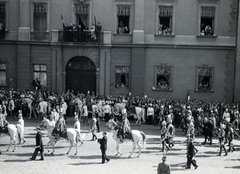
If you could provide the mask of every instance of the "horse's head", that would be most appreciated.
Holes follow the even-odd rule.
[[[111,118],[105,126],[107,128],[111,130],[117,130],[118,128],[118,126],[116,122],[112,119]]]
[[[48,120],[45,116],[39,126],[37,126],[37,129],[41,129],[46,128],[48,124],[47,125],[48,121]]]

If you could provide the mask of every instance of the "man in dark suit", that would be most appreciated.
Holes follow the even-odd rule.
[[[186,169],[190,169],[191,165],[192,164],[195,168],[196,170],[198,167],[198,165],[197,165],[195,160],[193,158],[194,156],[197,152],[198,151],[193,144],[192,140],[190,139],[188,139],[187,156],[187,164]]]
[[[110,160],[107,156],[106,154],[107,146],[107,138],[106,134],[108,133],[104,132],[103,133],[103,138],[102,139],[98,139],[98,143],[100,143],[100,147],[102,154],[102,162],[104,165],[105,161],[105,159],[107,164]]]
[[[35,160],[38,153],[39,152],[40,152],[41,156],[40,160],[44,160],[44,150],[42,138],[42,134],[40,130],[39,129],[36,135],[36,145],[35,150],[31,158],[29,159],[31,160]]]

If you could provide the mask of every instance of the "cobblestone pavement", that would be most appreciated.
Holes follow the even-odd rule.
[[[84,144],[80,147],[77,155],[74,155],[75,151],[74,147],[68,155],[66,153],[69,147],[69,142],[65,140],[62,140],[57,143],[54,155],[52,155],[45,150],[45,161],[38,161],[40,160],[32,161],[29,160],[34,150],[35,142],[36,126],[39,125],[39,121],[35,120],[28,120],[25,117],[25,137],[27,141],[24,145],[18,145],[16,152],[12,152],[13,147],[8,153],[6,151],[9,141],[9,137],[5,135],[0,137],[0,149],[2,152],[0,159],[1,173],[8,174],[16,173],[21,174],[43,174],[47,173],[56,174],[74,174],[78,173],[91,174],[122,174],[126,173],[131,174],[149,174],[156,173],[158,163],[161,162],[162,152],[160,152],[159,141],[159,127],[150,125],[135,126],[132,122],[132,129],[136,129],[144,131],[146,133],[147,139],[145,146],[140,157],[137,159],[137,149],[131,158],[127,158],[132,149],[132,143],[130,142],[124,143],[120,145],[120,149],[123,155],[116,157],[115,143],[112,137],[112,133],[104,128],[105,121],[101,121],[101,131],[108,131],[108,148],[107,153],[111,161],[105,164],[101,164],[101,152],[97,141],[91,141],[91,134],[87,133],[90,126],[86,124],[82,124],[83,137],[85,136]],[[175,146],[171,150],[167,152],[167,161],[171,166],[172,173],[177,174],[187,173],[202,174],[225,174],[240,173],[240,140],[235,138],[234,143],[237,150],[227,156],[217,156],[218,152],[219,152],[218,139],[214,138],[212,145],[200,145],[203,141],[203,137],[197,137],[196,140],[195,145],[199,151],[195,158],[199,166],[197,170],[191,169],[189,170],[185,169],[186,161],[186,150],[185,137],[182,131],[177,129],[176,131],[177,137],[175,137]],[[46,146],[49,137],[46,137],[46,131],[43,131],[44,134],[43,141]],[[68,127],[73,127],[73,121],[71,118],[68,122]],[[102,136],[102,132],[96,134],[100,139]],[[9,122],[15,124],[18,120],[12,120]],[[39,159],[40,155],[36,158]]]

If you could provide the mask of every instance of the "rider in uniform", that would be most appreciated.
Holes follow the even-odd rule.
[[[60,115],[60,116],[56,124],[56,131],[57,129],[56,134],[56,140],[59,140],[61,135],[62,135],[62,134],[66,129],[67,128],[65,120],[61,112]]]
[[[120,141],[123,142],[123,140],[125,137],[125,135],[130,133],[131,129],[130,123],[127,117],[127,113],[124,113],[123,116],[123,120],[120,127],[119,133]]]

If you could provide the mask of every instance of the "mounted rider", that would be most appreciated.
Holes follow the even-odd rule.
[[[63,134],[66,130],[67,128],[65,120],[62,113],[60,113],[60,116],[57,122],[56,123],[55,130],[56,128],[56,133],[55,137],[57,141],[58,141]]]
[[[130,134],[131,130],[130,122],[129,121],[127,117],[127,113],[125,113],[124,112],[123,117],[122,124],[121,122],[120,128],[118,132],[118,137],[120,138],[120,142],[123,142],[123,139],[125,139],[125,136]]]

